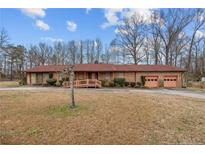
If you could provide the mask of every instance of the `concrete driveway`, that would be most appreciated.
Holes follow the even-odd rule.
[[[186,89],[144,89],[126,88],[102,88],[98,89],[92,88],[79,88],[74,90],[76,90],[76,92],[86,91],[95,92],[103,91],[106,92],[111,92],[115,93],[122,92],[128,93],[127,92],[135,93],[139,92],[152,93],[159,93],[163,94],[178,95],[188,97],[198,98],[201,99],[205,99],[205,92],[195,91],[190,90]],[[65,88],[47,87],[14,87],[12,88],[0,88],[0,91],[66,91],[70,89]]]

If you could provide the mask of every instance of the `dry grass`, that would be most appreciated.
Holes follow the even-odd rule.
[[[16,81],[0,81],[0,88],[5,87],[18,87],[19,85],[20,84]]]
[[[199,88],[187,87],[187,89],[198,92],[205,92],[205,89]]]
[[[75,109],[67,109],[68,98],[68,94],[62,91],[50,92],[24,92],[20,91],[0,92],[0,118],[1,122],[0,133],[0,144],[205,144],[205,100],[195,99],[169,95],[141,93],[121,93],[85,91],[76,92],[76,101],[79,106]]]

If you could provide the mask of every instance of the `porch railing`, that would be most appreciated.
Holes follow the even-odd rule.
[[[74,83],[74,87],[76,88],[87,87],[88,88],[89,87],[100,88],[102,83],[100,83],[102,82],[96,79],[86,79],[84,80],[75,80]],[[68,81],[64,81],[63,84],[64,87],[70,87],[70,82]]]

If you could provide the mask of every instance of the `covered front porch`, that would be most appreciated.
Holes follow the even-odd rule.
[[[90,79],[105,80],[113,80],[114,78],[114,72],[75,72],[75,80],[79,80]]]

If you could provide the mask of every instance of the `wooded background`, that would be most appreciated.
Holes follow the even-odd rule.
[[[0,71],[6,80],[21,79],[24,75],[23,71],[27,69],[35,66],[52,64],[56,65],[72,63],[76,64],[93,63],[103,63],[126,64],[134,63],[135,64],[163,64],[180,67],[187,69],[189,80],[200,80],[201,77],[205,75],[205,9],[155,9],[152,14],[151,20],[148,21],[142,17],[134,15],[124,19],[122,23],[116,27],[116,36],[109,44],[105,44],[98,38],[91,40],[69,40],[66,42],[61,41],[50,44],[43,42],[26,47],[20,44],[19,45],[13,44],[5,27],[0,30]]]

